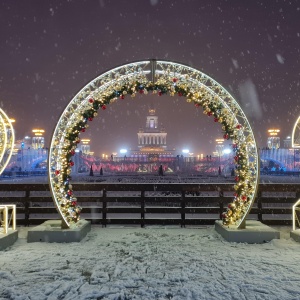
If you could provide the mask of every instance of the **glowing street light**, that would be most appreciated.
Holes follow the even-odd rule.
[[[189,153],[189,149],[184,149],[183,148],[182,153],[187,154]]]
[[[127,153],[127,149],[120,149],[120,153],[122,154],[126,154]]]
[[[223,150],[223,153],[226,154],[230,154],[231,153],[231,149],[227,148]]]

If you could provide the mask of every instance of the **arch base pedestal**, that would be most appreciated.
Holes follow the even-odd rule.
[[[224,226],[221,220],[217,220],[215,223],[215,230],[226,240],[230,242],[244,243],[255,244],[261,244],[270,241],[274,239],[280,239],[280,232],[258,221],[254,220],[247,220],[246,225],[244,229],[238,229],[233,226]]]
[[[297,242],[300,243],[300,229],[297,229],[290,232],[290,237]]]
[[[48,220],[40,225],[35,227],[28,230],[27,242],[45,242],[50,243],[54,242],[59,243],[65,243],[80,242],[87,234],[91,229],[91,225],[90,221],[81,220],[75,224],[75,225],[68,229],[62,229],[62,224],[61,220]]]
[[[7,231],[7,233],[2,233],[0,230],[0,251],[6,249],[6,248],[11,246],[17,241],[18,237],[18,231],[11,228],[10,227]]]

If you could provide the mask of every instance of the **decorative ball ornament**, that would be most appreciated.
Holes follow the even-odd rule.
[[[254,201],[258,184],[258,157],[256,144],[252,129],[243,111],[233,97],[219,84],[211,78],[198,70],[181,64],[158,60],[147,60],[128,64],[111,70],[97,77],[88,84],[72,99],[67,107],[63,112],[54,131],[50,147],[48,163],[50,188],[54,202],[66,226],[70,227],[80,219],[80,208],[75,200],[74,194],[69,184],[72,165],[71,152],[75,151],[77,145],[80,141],[79,134],[88,127],[87,122],[93,120],[100,108],[104,111],[108,105],[120,99],[124,99],[124,95],[129,94],[133,99],[137,93],[146,94],[150,92],[159,96],[168,95],[184,96],[187,102],[191,102],[196,106],[202,106],[204,114],[213,117],[214,121],[221,124],[224,139],[231,139],[235,154],[234,163],[236,164],[235,175],[238,180],[234,186],[235,194],[232,204],[223,215],[223,225],[233,225],[239,228],[248,214]]]

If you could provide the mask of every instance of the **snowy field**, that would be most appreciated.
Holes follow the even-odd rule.
[[[80,243],[66,244],[26,243],[27,228],[19,228],[19,239],[12,247],[0,253],[0,299],[33,300],[54,299],[112,299],[116,300],[135,299],[244,299],[300,299],[300,269],[298,265],[300,258],[300,245],[288,237],[290,228],[280,227],[281,238],[261,245],[239,244],[227,242],[215,232],[213,227],[198,227],[181,229],[173,226],[164,227],[154,226],[143,229],[135,227],[114,227],[104,228],[93,226],[91,231]]]

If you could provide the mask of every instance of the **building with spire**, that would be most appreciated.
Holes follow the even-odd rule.
[[[168,157],[173,156],[172,152],[167,150],[167,133],[164,128],[159,126],[158,120],[158,116],[156,114],[156,110],[150,107],[148,116],[146,118],[146,124],[145,128],[140,128],[138,134],[137,132],[138,138],[138,145],[139,151],[136,151],[132,154],[135,156],[139,156],[146,157],[153,160],[164,157]]]

